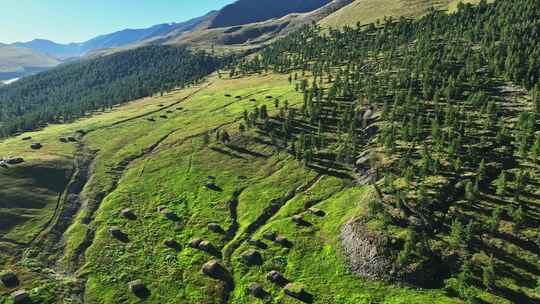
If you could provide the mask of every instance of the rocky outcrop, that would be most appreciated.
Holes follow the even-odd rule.
[[[348,260],[351,271],[364,278],[376,280],[386,280],[391,279],[394,272],[392,260],[386,249],[385,239],[377,233],[369,230],[362,219],[354,219],[344,224],[341,230],[340,237],[344,252]]]

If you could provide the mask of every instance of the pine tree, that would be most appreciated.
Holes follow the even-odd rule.
[[[509,214],[514,224],[515,230],[519,230],[525,222],[525,214],[523,209],[521,205],[517,208],[510,206],[508,210],[508,214]]]
[[[470,201],[474,201],[476,198],[475,187],[472,181],[468,180],[465,184],[465,195],[466,199]]]
[[[501,173],[495,182],[496,188],[496,194],[499,195],[503,195],[505,194],[506,186],[506,175],[504,171],[501,171]]]
[[[482,281],[484,286],[487,290],[491,290],[494,288],[495,284],[495,269],[493,257],[490,257],[488,261],[486,266],[482,267]]]
[[[409,234],[407,239],[402,250],[400,252],[398,256],[398,264],[402,267],[404,267],[408,265],[415,251],[417,239],[416,241],[416,233],[413,229],[409,230]]]
[[[488,229],[491,234],[492,232],[492,234],[497,232],[500,224],[502,212],[502,208],[500,207],[498,207],[492,211],[492,214],[489,220],[488,225]]]
[[[469,247],[471,241],[474,234],[474,223],[471,219],[463,231],[463,234],[461,240],[463,246],[465,247]]]
[[[540,89],[538,84],[536,84],[533,89],[532,92],[532,103],[535,110],[535,112],[540,114]]]
[[[479,181],[483,181],[485,179],[486,175],[486,166],[485,161],[483,158],[479,165],[477,173],[477,177]]]
[[[459,283],[465,286],[465,285],[469,285],[473,275],[471,269],[471,263],[469,259],[465,259],[465,260],[462,265],[458,277]]]
[[[463,231],[464,229],[462,224],[458,219],[454,219],[451,226],[451,230],[449,238],[449,243],[453,249],[457,249],[460,247],[461,241],[463,235]]]
[[[203,135],[203,145],[206,146],[210,143],[210,137],[208,132],[205,132]]]
[[[534,143],[531,149],[530,154],[530,155],[533,160],[537,160],[540,155],[540,133],[535,136],[535,138]]]

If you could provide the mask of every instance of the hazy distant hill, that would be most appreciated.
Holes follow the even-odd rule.
[[[43,53],[37,52],[27,48],[23,48],[5,45],[0,45],[0,80],[10,79],[37,72],[57,65],[61,62],[56,59]]]
[[[156,25],[148,28],[140,29],[127,29],[109,34],[102,35],[81,43],[60,44],[49,40],[37,39],[27,42],[22,42],[14,43],[13,46],[31,49],[35,51],[47,54],[51,56],[62,60],[73,57],[78,57],[94,50],[101,49],[120,47],[154,37],[161,36],[173,31],[178,32],[182,32],[191,30],[200,24],[207,16],[203,16],[179,23],[168,23]]]

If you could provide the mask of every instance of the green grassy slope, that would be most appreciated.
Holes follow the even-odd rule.
[[[58,60],[47,55],[35,52],[29,49],[9,46],[0,46],[0,73],[15,72],[24,72],[24,68],[48,68],[56,66],[60,63]]]
[[[219,303],[227,294],[231,303],[253,303],[258,300],[246,293],[247,286],[254,281],[263,284],[276,303],[296,303],[293,299],[265,280],[265,273],[270,270],[280,270],[288,279],[304,284],[317,303],[369,303],[370,299],[386,303],[404,303],[434,301],[441,303],[455,303],[438,292],[421,291],[360,280],[348,271],[339,249],[337,235],[342,223],[362,212],[366,196],[370,196],[370,189],[363,187],[354,187],[350,180],[325,175],[307,168],[283,152],[279,153],[256,132],[239,133],[238,128],[244,110],[265,104],[274,112],[274,99],[265,98],[270,95],[293,106],[303,99],[283,76],[268,75],[228,80],[213,77],[199,87],[170,93],[162,97],[149,98],[67,125],[52,126],[29,135],[44,145],[43,151],[30,151],[20,137],[4,141],[0,146],[0,151],[10,151],[26,159],[28,163],[70,163],[76,151],[93,151],[94,157],[91,173],[82,195],[84,199],[79,213],[57,246],[49,244],[54,240],[44,236],[28,247],[2,242],[1,246],[6,249],[0,260],[3,269],[15,269],[20,275],[22,286],[31,290],[32,298],[43,303],[53,303],[84,298],[86,303],[135,303],[139,301],[128,291],[127,282],[141,278],[151,291],[146,303]],[[228,294],[224,285],[203,275],[200,268],[213,256],[187,246],[192,237],[208,240],[219,250],[216,254],[233,274],[236,288]],[[239,257],[250,245],[247,241],[269,230],[277,231],[293,242],[291,250],[268,242],[269,249],[261,250],[265,262],[260,266],[246,267]],[[308,229],[300,229],[291,224],[291,216],[303,210],[304,201],[313,199],[320,200],[319,207],[327,211],[327,217],[321,219],[313,218],[314,225]],[[61,144],[57,138],[71,134],[80,129],[89,132],[76,144]],[[129,242],[123,243],[111,237],[107,229],[119,225],[128,236]],[[216,141],[214,131],[228,130],[233,141],[226,146]],[[163,204],[179,217],[176,221],[166,220],[156,209]],[[12,227],[8,232],[23,231],[30,237],[36,235],[31,225],[22,223]],[[123,208],[131,208],[138,217],[134,222],[118,216]],[[210,232],[207,223],[217,223],[229,233],[222,235]],[[165,239],[174,239],[182,246],[178,252],[162,244]],[[15,175],[13,166],[4,177],[15,182],[30,177]],[[25,252],[24,259],[13,259],[8,252]],[[30,200],[30,195],[21,192],[19,202]],[[270,210],[276,199],[280,200],[280,209]],[[211,182],[218,186],[218,191],[205,187]],[[41,211],[40,218],[46,221],[51,216]],[[204,140],[206,131],[211,133],[209,143]],[[35,250],[42,247],[51,249],[47,252]],[[5,296],[0,303],[11,303]],[[9,291],[1,287],[0,295]]]

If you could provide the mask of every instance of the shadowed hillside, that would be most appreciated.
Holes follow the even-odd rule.
[[[312,11],[330,2],[330,0],[259,0],[255,1],[251,0],[240,0],[223,8],[213,19],[210,24],[209,28],[227,27],[263,21],[274,18],[279,18],[291,13],[300,13]]]

